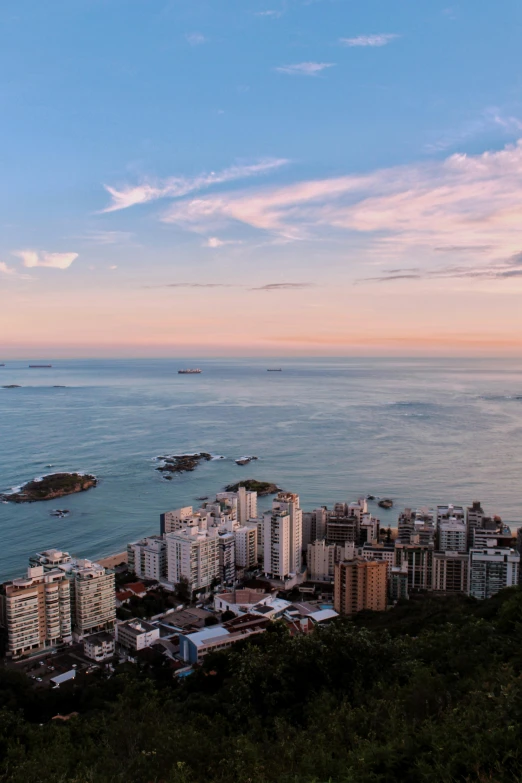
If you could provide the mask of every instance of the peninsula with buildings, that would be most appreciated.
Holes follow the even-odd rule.
[[[54,499],[89,490],[97,485],[97,479],[94,475],[75,473],[55,473],[28,482],[15,492],[1,494],[0,498],[5,501],[17,503],[27,503]]]

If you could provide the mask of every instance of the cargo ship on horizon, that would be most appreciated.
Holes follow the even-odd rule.
[[[196,368],[194,369],[182,369],[178,370],[178,374],[199,374],[203,371],[200,369]]]

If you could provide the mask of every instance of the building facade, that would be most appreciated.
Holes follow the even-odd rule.
[[[71,584],[62,571],[55,569],[44,571],[43,566],[36,566],[28,569],[27,577],[13,580],[2,585],[0,596],[0,616],[3,627],[7,629],[7,656],[15,658],[36,651],[71,641]]]
[[[200,532],[197,528],[182,531],[166,534],[167,550],[167,577],[169,582],[176,584],[186,581],[191,591],[199,591],[210,588],[214,580],[220,581],[220,570],[218,536],[212,536],[206,531]]]
[[[469,553],[469,595],[479,599],[489,598],[504,588],[518,584],[518,576],[520,561],[520,554],[513,549],[497,548],[489,548],[487,549],[472,549]]]
[[[385,611],[387,603],[387,562],[367,561],[358,558],[352,561],[344,561],[335,565],[334,590],[334,608],[339,614],[350,615],[363,610]]]

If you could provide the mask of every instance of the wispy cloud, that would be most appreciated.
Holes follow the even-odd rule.
[[[223,240],[217,237],[210,237],[203,243],[203,247],[211,248],[214,249],[229,245],[241,244],[239,240]]]
[[[293,64],[276,67],[275,70],[280,73],[291,75],[315,76],[324,70],[328,68],[333,67],[334,63],[314,62],[303,62],[301,63]]]
[[[169,283],[158,286],[145,286],[145,288],[179,288],[202,289],[227,288],[234,288],[247,289],[251,291],[275,291],[282,290],[301,289],[315,287],[314,283],[293,282],[279,283],[271,283],[259,286],[252,287],[240,284],[230,283],[218,283],[212,282],[206,283],[184,282],[178,283]]]
[[[457,153],[442,161],[432,161],[380,170],[366,174],[300,182],[289,186],[214,195],[203,198],[183,200],[172,206],[162,219],[199,232],[237,222],[286,238],[297,239],[331,236],[334,231],[358,237],[358,243],[375,256],[388,257],[415,251],[433,254],[435,247],[480,247],[486,258],[506,257],[519,251],[522,246],[522,145],[521,141],[502,150],[471,156]]]
[[[251,288],[250,290],[259,291],[276,291],[283,290],[302,289],[307,288],[314,287],[315,284],[310,283],[298,282],[288,282],[284,283],[272,283],[261,286]]]
[[[410,269],[398,269],[388,270],[379,275],[362,279],[357,282],[387,282],[408,279],[412,280],[435,279],[467,279],[498,280],[518,277],[522,277],[522,253],[513,254],[510,258],[487,264],[475,264],[447,266],[422,270],[418,268]]]
[[[94,244],[105,245],[112,245],[127,244],[131,242],[134,236],[133,232],[117,231],[90,231],[85,234],[75,237]]]
[[[13,267],[8,266],[5,262],[0,262],[0,272],[7,275],[15,275],[17,274],[17,270]]]
[[[455,128],[438,132],[435,140],[428,143],[425,148],[428,153],[435,153],[442,152],[458,146],[467,140],[489,133],[493,130],[500,130],[507,137],[516,138],[522,130],[522,120],[500,108],[492,106],[485,109],[477,116],[467,120]]]
[[[282,16],[283,12],[279,10],[263,10],[265,11],[256,12],[255,15],[259,17],[278,18]]]
[[[38,267],[45,267],[66,270],[77,259],[78,253],[71,252],[67,253],[50,253],[45,251],[23,250],[13,252],[13,254],[22,260],[25,267],[31,268]]]
[[[188,43],[192,46],[196,46],[201,45],[207,42],[208,40],[204,35],[198,32],[194,32],[189,34],[188,33],[185,37]]]
[[[398,34],[392,33],[380,33],[382,34],[362,35],[350,38],[341,38],[339,39],[342,44],[349,47],[381,47],[386,45],[396,39],[400,37]]]
[[[112,198],[112,203],[101,212],[107,213],[165,198],[178,198],[186,195],[215,185],[268,173],[287,164],[289,160],[267,158],[252,164],[240,164],[232,166],[219,172],[204,173],[192,178],[182,177],[173,177],[162,180],[146,181],[138,185],[128,185],[119,189],[108,185],[103,185]]]

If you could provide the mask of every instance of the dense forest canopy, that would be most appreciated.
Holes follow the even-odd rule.
[[[307,636],[291,637],[283,624],[274,622],[269,631],[225,653],[209,655],[200,669],[184,679],[173,678],[168,661],[152,658],[120,667],[111,678],[96,674],[84,688],[73,684],[56,690],[35,689],[24,676],[6,669],[0,670],[0,782],[11,783],[337,783],[472,781],[506,783],[522,779],[522,591],[513,587],[482,603],[466,598],[426,598],[400,605],[386,613],[340,620]],[[80,714],[66,721],[51,720],[57,713],[68,714],[74,711]]]

